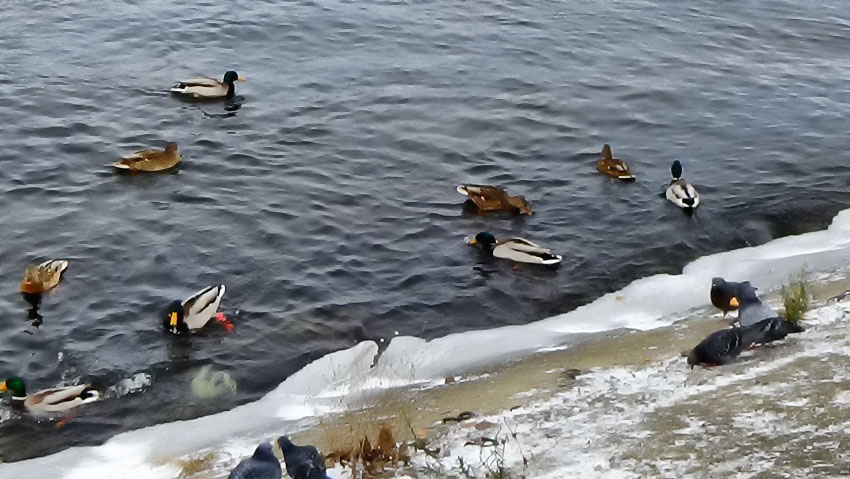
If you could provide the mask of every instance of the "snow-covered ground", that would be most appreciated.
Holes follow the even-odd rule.
[[[546,400],[494,415],[474,418],[463,423],[440,426],[431,438],[430,447],[441,449],[438,458],[421,453],[415,456],[416,471],[407,472],[420,477],[486,477],[500,465],[506,467],[511,477],[548,478],[737,477],[844,477],[850,473],[850,301],[818,307],[806,315],[808,330],[778,343],[747,352],[734,364],[717,368],[689,370],[684,359],[677,355],[659,363],[594,369],[581,374],[569,388]]]

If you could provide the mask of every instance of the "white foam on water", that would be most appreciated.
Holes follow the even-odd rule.
[[[117,435],[101,446],[72,448],[46,457],[0,465],[0,477],[35,478],[120,477],[124,479],[176,477],[176,470],[171,459],[211,448],[217,448],[238,455],[244,450],[251,451],[256,443],[303,426],[318,415],[349,408],[376,390],[414,384],[429,385],[482,366],[518,358],[543,349],[563,347],[573,335],[623,328],[650,329],[671,324],[691,310],[709,305],[708,292],[712,276],[721,276],[734,281],[749,280],[763,292],[780,285],[803,268],[816,272],[833,272],[837,266],[850,263],[850,209],[838,214],[827,230],[777,239],[766,244],[702,257],[687,265],[680,275],[657,275],[636,280],[621,290],[606,295],[573,311],[529,324],[455,334],[428,341],[413,337],[395,337],[372,368],[378,348],[374,342],[364,342],[352,348],[327,355],[306,366],[258,401],[207,417],[158,425]],[[632,376],[646,373],[624,370],[628,377],[612,379],[634,384]],[[589,465],[605,460],[602,456],[587,455],[584,459]],[[836,320],[840,314],[817,319],[826,323]],[[729,381],[735,378],[723,376],[716,381]],[[669,393],[674,397],[683,392],[674,390]],[[750,372],[759,375],[759,366]]]

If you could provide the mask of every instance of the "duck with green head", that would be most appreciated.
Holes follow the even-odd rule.
[[[665,194],[667,199],[681,208],[692,211],[700,205],[700,198],[696,189],[682,177],[683,169],[681,162],[675,159],[671,167],[672,179],[667,188]]]
[[[22,406],[32,414],[40,416],[64,412],[84,404],[100,400],[100,394],[88,384],[62,387],[41,390],[30,395],[26,395],[26,387],[23,379],[17,376],[13,376],[0,383],[0,392],[9,391],[12,396],[12,404],[18,407]]]
[[[196,99],[219,99],[223,98],[228,99],[233,98],[235,94],[235,87],[234,83],[238,81],[245,81],[244,77],[240,77],[235,71],[227,71],[224,75],[222,81],[207,77],[190,78],[179,82],[169,90],[173,93],[182,95]]]
[[[549,265],[558,265],[562,260],[562,256],[551,252],[551,251],[523,238],[512,238],[500,241],[497,241],[494,235],[488,232],[480,232],[473,238],[467,238],[466,243],[471,246],[480,246],[484,252],[498,258],[509,259],[516,262]]]

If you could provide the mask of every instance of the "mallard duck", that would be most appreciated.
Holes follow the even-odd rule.
[[[699,205],[700,201],[699,194],[693,186],[685,180],[681,178],[683,169],[679,160],[675,160],[671,167],[671,171],[673,178],[666,190],[666,198],[681,208],[690,209],[694,209]]]
[[[226,289],[224,285],[206,287],[182,301],[175,300],[168,307],[163,322],[165,329],[174,334],[184,334],[204,327],[207,323],[216,313]]]
[[[68,261],[64,260],[48,260],[38,265],[30,265],[26,267],[24,279],[20,282],[20,292],[27,294],[41,294],[57,286],[61,279],[62,275],[68,267]]]
[[[176,143],[171,142],[166,145],[164,151],[155,149],[148,149],[138,150],[126,156],[119,162],[113,164],[114,167],[134,172],[143,171],[162,171],[176,166],[181,160],[181,156],[177,148]]]
[[[532,215],[533,213],[531,206],[522,195],[510,196],[501,187],[482,185],[461,185],[456,188],[459,193],[467,197],[473,202],[480,212],[489,211],[507,211]]]
[[[190,78],[177,83],[169,90],[173,93],[184,95],[197,99],[206,99],[233,98],[235,91],[234,82],[246,80],[240,76],[234,71],[226,71],[221,82],[213,78],[207,77]]]
[[[81,405],[100,400],[100,393],[87,384],[47,389],[28,395],[26,393],[26,388],[24,382],[20,377],[13,376],[0,383],[0,393],[7,390],[11,392],[13,405],[22,405],[26,410],[35,415],[45,415],[67,411]]]
[[[513,238],[497,242],[496,238],[490,232],[480,232],[473,238],[466,238],[467,244],[471,246],[479,245],[485,252],[499,258],[509,259],[517,262],[550,265],[554,265],[561,262],[562,256],[553,253],[549,250],[522,238]]]
[[[601,173],[618,179],[624,181],[633,181],[636,179],[634,175],[632,175],[626,163],[622,160],[613,157],[611,148],[607,143],[603,146],[601,159],[597,162],[597,170]]]

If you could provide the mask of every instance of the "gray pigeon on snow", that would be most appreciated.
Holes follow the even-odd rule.
[[[756,294],[756,289],[746,282],[741,284],[739,296],[736,298],[739,304],[738,309],[738,316],[737,320],[741,327],[751,326],[763,320],[778,317],[777,312],[769,307],[763,304]]]
[[[274,454],[271,443],[262,443],[256,449],[253,455],[249,458],[242,460],[231,472],[227,479],[280,479],[282,474],[282,469],[280,463]]]
[[[278,439],[278,443],[283,453],[287,474],[293,479],[330,479],[326,474],[326,467],[324,458],[313,445],[297,446],[292,443],[287,436],[282,436]]]

